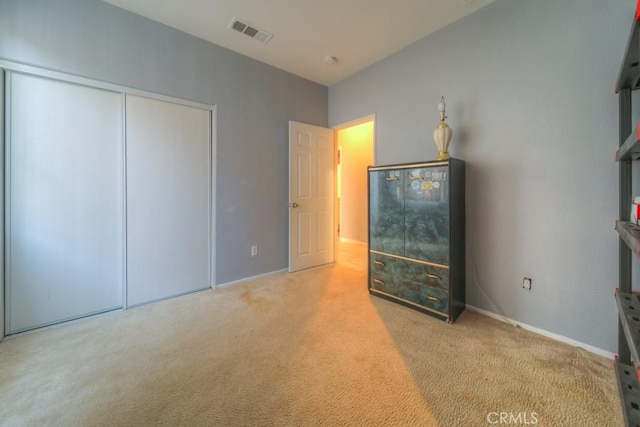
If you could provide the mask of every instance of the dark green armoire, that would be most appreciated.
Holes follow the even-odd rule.
[[[370,293],[427,313],[452,323],[465,308],[465,162],[457,159],[394,165],[368,167],[369,203],[369,287]]]

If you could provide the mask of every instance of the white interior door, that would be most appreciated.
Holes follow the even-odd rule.
[[[289,271],[295,271],[333,262],[334,258],[335,225],[334,214],[335,188],[334,151],[334,130],[296,122],[290,122],[289,133],[289,243]]]
[[[126,95],[127,173],[127,306],[137,305],[210,287],[211,185],[211,112],[200,108],[131,95]]]
[[[124,264],[124,183],[122,94],[29,75],[7,73],[7,115],[6,228],[6,275],[7,297],[6,331],[12,333],[121,307],[123,303]]]

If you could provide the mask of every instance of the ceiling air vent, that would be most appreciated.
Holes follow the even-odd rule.
[[[228,26],[228,28],[232,29],[241,33],[249,37],[261,42],[265,45],[273,36],[273,35],[265,31],[258,28],[257,27],[235,17],[234,17]]]

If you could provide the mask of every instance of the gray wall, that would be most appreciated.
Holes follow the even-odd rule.
[[[0,58],[217,106],[217,233],[216,280],[219,284],[285,268],[287,264],[288,211],[288,121],[293,120],[321,126],[327,126],[327,88],[285,72],[97,0],[0,0]],[[260,246],[259,257],[250,258],[250,247],[253,243]]]
[[[329,126],[376,113],[376,159],[379,164],[435,159],[437,152],[431,135],[438,122],[437,105],[441,95],[446,96],[448,121],[454,131],[451,154],[467,161],[467,209],[468,249],[467,304],[613,352],[617,352],[617,313],[612,291],[617,285],[617,234],[612,230],[617,216],[618,166],[613,160],[618,141],[617,118],[617,98],[613,90],[635,9],[635,0],[498,0],[491,5],[419,41],[388,58],[329,88]],[[531,293],[521,287],[524,276],[534,279]]]

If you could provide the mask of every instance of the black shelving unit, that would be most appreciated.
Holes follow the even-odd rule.
[[[640,158],[640,144],[638,143],[640,140],[640,136],[638,127],[637,126],[616,152],[616,161],[632,160],[636,160]]]
[[[640,158],[640,135],[637,128],[632,131],[631,91],[640,88],[640,0],[638,0],[635,14],[615,89],[619,99],[619,140],[620,146],[616,153],[615,157],[619,164],[619,219],[616,223],[615,228],[619,235],[619,287],[615,293],[619,313],[618,342],[618,358],[616,362],[616,372],[626,426],[640,427],[640,384],[639,380],[640,352],[640,295],[632,292],[631,273],[633,258],[640,256],[640,227],[630,222],[630,211],[632,199],[632,161]]]
[[[640,389],[638,385],[637,373],[633,366],[620,363],[616,363],[616,372],[618,380],[619,391],[622,399],[622,405],[625,416],[625,421],[627,426],[637,426],[638,417],[640,416],[640,411],[638,408],[638,402],[640,402]]]
[[[615,228],[619,235],[626,245],[628,249],[625,250],[631,250],[633,254],[640,256],[640,225],[636,225],[630,222],[626,221],[616,221],[616,225]]]
[[[631,359],[635,364],[639,359],[638,357],[639,353],[638,344],[640,341],[640,295],[616,291],[615,295],[618,306],[620,316],[624,334],[627,342],[629,345]],[[636,371],[638,371],[636,364]]]

